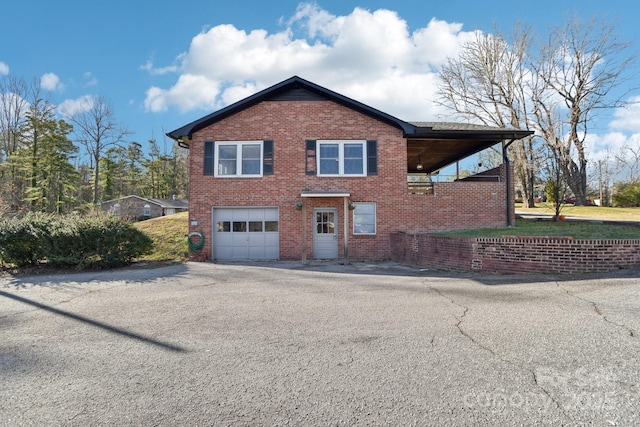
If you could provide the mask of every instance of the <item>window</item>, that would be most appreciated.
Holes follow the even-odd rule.
[[[119,203],[115,203],[117,204],[114,204],[112,210],[113,208],[113,215],[119,217],[121,216],[121,206]]]
[[[222,177],[253,176],[258,177],[262,176],[262,151],[263,145],[262,141],[246,142],[218,142],[216,145],[216,154],[217,164],[215,170],[215,176]]]
[[[143,216],[149,217],[151,214],[150,205],[146,204],[145,203],[143,210]]]
[[[359,202],[354,204],[355,208],[353,212],[353,230],[354,234],[376,234],[376,203],[363,203]]]
[[[273,140],[266,140],[262,141],[205,141],[204,152],[204,164],[203,175],[213,175],[217,177],[261,177],[265,175],[273,175],[274,171],[274,148]]]
[[[335,176],[353,176],[378,175],[378,143],[375,139],[364,141],[337,141],[308,139],[305,142],[306,153],[305,170],[306,175]]]
[[[367,158],[366,141],[332,141],[322,140],[317,142],[317,167],[318,175],[323,176],[365,176]]]
[[[278,221],[249,221],[247,226],[247,221],[218,221],[216,224],[216,231],[219,232],[252,232],[278,232]]]
[[[265,231],[268,232],[277,232],[278,230],[278,221],[265,221]]]

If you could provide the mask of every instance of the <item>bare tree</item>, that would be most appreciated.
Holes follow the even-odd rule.
[[[14,206],[21,204],[23,184],[17,167],[12,157],[23,145],[23,131],[27,119],[26,115],[29,105],[27,101],[28,87],[24,79],[9,76],[0,81],[0,180],[1,192],[6,199],[7,203]]]
[[[95,98],[92,106],[88,110],[69,115],[69,120],[73,124],[77,142],[82,145],[90,156],[94,170],[93,197],[93,205],[97,204],[100,199],[99,172],[100,174],[100,161],[106,149],[124,142],[124,138],[132,133],[128,129],[117,123],[113,109],[107,99],[102,96]]]
[[[598,160],[597,165],[598,188],[599,200],[599,206],[610,206],[611,203],[610,196],[612,169],[611,155],[609,150],[607,150],[605,158]]]
[[[595,18],[586,23],[576,18],[571,18],[565,27],[552,29],[546,42],[540,49],[540,59],[534,63],[535,74],[543,81],[548,96],[539,96],[537,100],[553,104],[546,109],[555,110],[555,115],[545,124],[557,129],[559,123],[552,123],[551,119],[560,121],[567,130],[566,135],[557,135],[555,140],[545,138],[551,149],[556,151],[558,165],[568,185],[575,195],[577,204],[586,205],[587,197],[587,160],[585,150],[585,143],[589,124],[601,109],[618,107],[624,104],[622,100],[625,94],[614,94],[614,89],[630,78],[629,67],[635,60],[635,55],[629,54],[630,43],[620,41],[614,32],[615,28],[613,24],[599,21]],[[537,127],[544,132],[543,126]]]
[[[628,145],[621,149],[619,154],[615,156],[617,165],[626,170],[627,178],[628,182],[640,182],[640,142],[633,145]]]
[[[531,39],[531,29],[516,27],[510,43],[498,30],[493,34],[477,33],[475,39],[463,46],[462,53],[457,58],[449,58],[439,73],[440,82],[439,93],[443,104],[452,109],[459,115],[471,121],[504,128],[529,129],[527,83],[530,78],[530,72],[527,65]],[[525,207],[534,207],[534,185],[537,157],[533,138],[525,138],[512,144],[513,161],[516,179],[523,190]]]

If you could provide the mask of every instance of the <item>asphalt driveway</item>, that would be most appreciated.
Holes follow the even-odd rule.
[[[637,271],[582,277],[453,275],[390,264],[316,265],[302,267],[296,263],[241,265],[191,263],[157,268],[95,272],[66,275],[0,278],[0,425],[426,425],[639,425],[640,421],[640,283]]]

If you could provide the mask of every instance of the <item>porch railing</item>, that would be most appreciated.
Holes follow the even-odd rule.
[[[473,175],[461,178],[457,178],[453,175],[434,175],[430,176],[420,175],[409,175],[407,183],[409,194],[434,194],[434,184],[443,183],[486,182],[502,182],[502,175],[480,175]]]

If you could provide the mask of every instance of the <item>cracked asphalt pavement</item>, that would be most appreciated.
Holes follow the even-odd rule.
[[[0,278],[0,426],[35,425],[203,425],[457,425],[640,425],[640,281],[637,270],[594,276],[482,276],[438,272],[389,263],[340,265],[325,262],[308,265],[281,262],[245,265],[202,263],[57,275]]]

